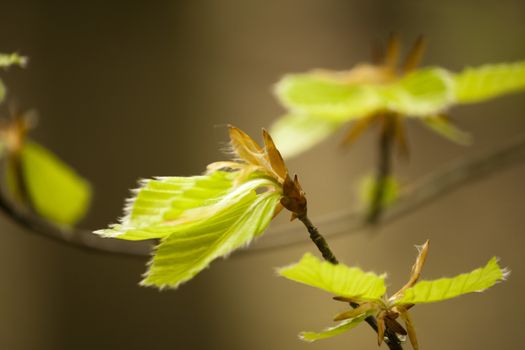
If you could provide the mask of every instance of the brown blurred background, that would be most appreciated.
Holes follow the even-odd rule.
[[[20,106],[38,109],[41,119],[33,137],[56,152],[91,181],[96,191],[91,213],[82,226],[101,229],[121,215],[122,203],[139,178],[157,175],[187,175],[201,173],[207,163],[222,158],[218,149],[226,140],[225,123],[233,123],[255,136],[282,112],[271,93],[271,87],[283,74],[318,67],[344,69],[368,58],[372,40],[385,39],[392,30],[399,32],[407,46],[422,32],[430,40],[425,65],[438,64],[457,71],[466,65],[525,59],[525,1],[287,1],[188,1],[112,2],[20,1],[2,2],[0,14],[0,52],[17,51],[31,57],[30,67],[2,72],[2,77]],[[273,268],[297,260],[305,250],[315,251],[305,236],[305,244],[276,251],[238,255],[217,262],[179,290],[161,292],[136,286],[147,259],[90,253],[26,233],[2,215],[0,225],[0,349],[232,349],[377,349],[372,331],[363,325],[348,334],[310,345],[297,340],[299,330],[316,330],[331,324],[330,317],[343,307],[324,293],[275,277]],[[432,245],[424,276],[434,278],[469,271],[496,255],[513,271],[509,281],[489,291],[438,304],[415,308],[413,313],[422,349],[523,349],[525,275],[524,246],[525,166],[518,166],[465,187],[373,235],[361,234],[330,240],[341,261],[379,272],[388,271],[393,289],[404,283],[416,253],[413,245],[430,237]],[[433,135],[416,123],[408,125],[412,154],[409,162],[398,162],[395,170],[405,184],[452,160],[486,151],[525,130],[525,94],[518,94],[475,106],[456,108],[451,113],[458,124],[475,135],[475,144],[465,149]],[[337,137],[288,163],[298,173],[309,196],[312,218],[355,203],[354,185],[374,164],[375,150],[372,135],[368,135],[349,151],[339,150]]]

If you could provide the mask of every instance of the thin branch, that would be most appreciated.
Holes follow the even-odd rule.
[[[395,204],[385,212],[379,224],[384,225],[392,223],[401,218],[418,211],[426,205],[454,191],[460,187],[474,182],[505,169],[525,162],[525,133],[517,138],[509,141],[497,149],[489,151],[477,157],[471,157],[451,164],[430,174],[406,189],[400,196]],[[102,238],[93,234],[91,230],[76,229],[66,230],[53,225],[29,212],[17,207],[7,199],[5,193],[0,193],[0,211],[29,232],[49,238],[62,243],[90,251],[107,252],[133,256],[148,256],[155,241],[141,241],[137,242],[114,239]],[[317,218],[316,222],[324,228],[324,237],[332,237],[351,234],[364,231],[372,227],[363,220],[367,213],[345,209]],[[233,255],[238,256],[282,248],[297,244],[304,243],[304,239],[299,229],[292,225],[287,224],[273,228],[248,250],[241,254]]]
[[[331,250],[328,244],[324,238],[306,215],[302,216],[297,217],[304,225],[307,229],[310,235],[310,238],[314,244],[315,244],[325,260],[333,264],[337,264],[339,263],[333,252]]]

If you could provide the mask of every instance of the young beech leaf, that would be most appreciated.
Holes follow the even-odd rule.
[[[135,191],[135,198],[128,201],[125,217],[117,224],[95,232],[101,236],[130,240],[161,239],[160,244],[155,249],[153,258],[141,284],[161,288],[170,287],[175,288],[192,278],[217,258],[229,255],[233,250],[246,245],[263,232],[283,206],[289,209],[296,216],[304,215],[306,211],[306,199],[297,178],[291,179],[285,164],[270,135],[263,129],[264,147],[260,146],[241,130],[231,126],[229,129],[232,149],[237,161],[223,161],[210,164],[205,175],[189,177],[165,177],[142,181],[142,187]]]
[[[198,212],[191,209],[206,207],[212,207],[232,190],[233,184],[239,173],[216,171],[207,175],[187,177],[164,177],[141,181],[142,187],[134,191],[136,196],[128,201],[124,218],[120,219],[120,224],[111,225],[109,229],[95,231],[101,235],[107,237],[112,237],[130,240],[140,240],[156,238],[162,238],[172,233],[175,221],[188,220],[189,214],[193,216],[192,220],[198,220],[206,217],[201,209],[201,218],[195,218]]]
[[[339,121],[346,121],[364,115],[370,114],[383,106],[379,91],[376,86],[366,84],[347,84],[318,73],[314,72],[310,74],[298,74],[285,76],[275,87],[275,92],[282,104],[290,110],[291,114],[318,116],[328,120]]]
[[[491,287],[498,282],[504,280],[508,274],[506,270],[501,268],[497,262],[497,258],[493,257],[489,261],[485,267],[479,268],[469,273],[462,274],[452,278],[443,278],[431,281],[422,281],[417,283],[412,287],[406,289],[398,299],[394,300],[395,305],[427,303],[445,300],[469,293],[483,291]]]
[[[288,279],[314,287],[322,289],[336,295],[357,300],[376,300],[382,297],[386,291],[384,280],[386,275],[377,275],[371,272],[365,272],[356,267],[349,267],[343,264],[334,265],[328,262],[322,261],[307,252],[298,263],[282,268],[278,269],[278,274]]]
[[[347,303],[351,303],[352,309],[342,312],[335,316],[334,321],[344,321],[319,333],[311,332],[304,332],[299,335],[302,340],[311,341],[327,338],[340,334],[354,327],[369,316],[375,316],[377,321],[377,333],[379,346],[383,342],[385,331],[403,336],[408,335],[413,348],[417,350],[419,347],[413,320],[407,311],[416,304],[432,302],[444,300],[475,291],[482,291],[505,279],[508,272],[499,266],[496,258],[492,258],[485,267],[451,278],[445,278],[433,281],[427,281],[417,282],[420,276],[428,254],[429,244],[428,241],[419,248],[419,254],[412,268],[408,282],[388,299],[384,297],[385,291],[384,275],[378,276],[372,273],[365,273],[361,269],[340,264],[336,265],[321,261],[307,252],[298,263],[279,269],[278,273],[282,276],[297,282],[322,289],[336,295],[333,299]],[[405,322],[404,327],[395,319],[399,318]]]
[[[312,332],[304,331],[299,334],[299,338],[304,341],[311,342],[318,340],[329,338],[340,334],[345,332],[357,326],[369,316],[368,314],[364,314],[358,317],[345,320],[341,322],[335,326],[327,328],[319,332]]]
[[[435,67],[405,70],[405,74],[396,74],[392,67],[381,65],[358,65],[352,70],[339,72],[314,70],[308,73],[286,75],[276,84],[275,92],[278,98],[292,116],[301,116],[292,118],[287,115],[274,123],[271,129],[278,145],[284,145],[282,152],[285,157],[294,156],[321,141],[347,122],[363,118],[372,118],[378,114],[383,113],[419,118],[426,123],[435,131],[458,143],[465,144],[470,141],[468,136],[442,120],[434,120],[432,116],[441,115],[455,104],[478,102],[520,90],[525,89],[525,61],[511,64],[485,65],[479,68],[469,68],[457,74]],[[288,139],[290,134],[294,136],[293,142]]]
[[[453,80],[450,73],[440,68],[425,68],[411,73],[400,79],[385,83],[346,83],[326,75],[321,75],[315,72],[308,74],[289,75],[277,84],[276,91],[278,97],[284,105],[290,109],[293,113],[342,122],[369,115],[383,109],[387,109],[393,112],[414,116],[419,116],[438,113],[446,109],[453,100]]]
[[[413,71],[405,76],[394,82],[381,86],[375,87],[380,91],[384,108],[392,112],[408,116],[416,117],[439,113],[447,109],[453,101],[453,80],[451,74],[443,69],[435,67],[430,67]]]
[[[239,199],[225,204],[218,212],[204,220],[177,226],[177,230],[163,240],[157,248],[149,269],[141,283],[146,286],[171,287],[175,288],[180,284],[192,278],[203,269],[208,266],[210,262],[219,257],[226,256],[234,250],[247,244],[266,229],[274,215],[275,209],[279,202],[281,195],[275,192],[266,192],[257,196],[254,190],[246,191]]]
[[[479,102],[505,94],[525,89],[525,61],[521,61],[516,63],[504,64],[484,65],[480,67],[466,69],[455,77],[455,98],[460,103],[472,103]]]
[[[289,157],[294,156],[310,148],[330,135],[338,130],[342,122],[319,118],[314,118],[304,115],[286,115],[276,121],[272,126],[272,134],[277,142],[277,146],[281,152]]]
[[[121,223],[106,230],[95,231],[102,236],[131,240],[162,238],[141,284],[149,286],[153,285],[160,288],[169,287],[176,288],[182,283],[192,278],[218,257],[226,256],[234,250],[249,243],[252,239],[264,231],[270,222],[282,196],[280,192],[275,191],[276,183],[259,173],[239,185],[234,186],[238,173],[218,171],[206,175],[187,178],[165,178],[144,182],[144,187],[138,190],[136,199],[130,202],[128,213]],[[264,188],[268,190],[259,194],[255,191]]]
[[[143,182],[143,187],[136,191],[136,198],[129,203],[126,216],[122,219],[120,224],[114,225],[109,229],[95,232],[103,236],[131,240],[162,238],[143,281],[142,285],[175,288],[182,283],[192,278],[218,257],[226,256],[234,250],[249,243],[252,239],[264,231],[271,220],[281,197],[281,192],[275,191],[276,183],[258,172],[238,186],[234,185],[239,173],[216,171],[207,175],[190,177],[167,177]],[[268,189],[257,195],[258,189]]]
[[[61,225],[70,226],[74,224],[84,216],[89,206],[91,198],[91,189],[89,183],[78,175],[75,171],[42,146],[36,143],[30,141],[26,141],[21,150],[21,159],[24,179],[26,183],[29,197],[33,206],[38,214],[55,223]]]

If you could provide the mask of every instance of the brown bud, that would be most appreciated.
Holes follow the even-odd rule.
[[[292,221],[296,217],[301,217],[306,215],[307,209],[307,201],[304,193],[298,181],[297,175],[295,175],[293,182],[289,176],[287,175],[283,184],[283,197],[281,200],[281,204],[287,209],[292,212],[296,216],[292,216]]]

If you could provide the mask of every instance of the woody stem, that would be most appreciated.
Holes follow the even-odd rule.
[[[310,234],[310,238],[316,246],[321,253],[324,259],[329,262],[333,264],[337,264],[339,263],[337,259],[331,250],[328,244],[324,238],[319,232],[318,230],[312,223],[306,215],[302,216],[297,217],[305,226]]]

